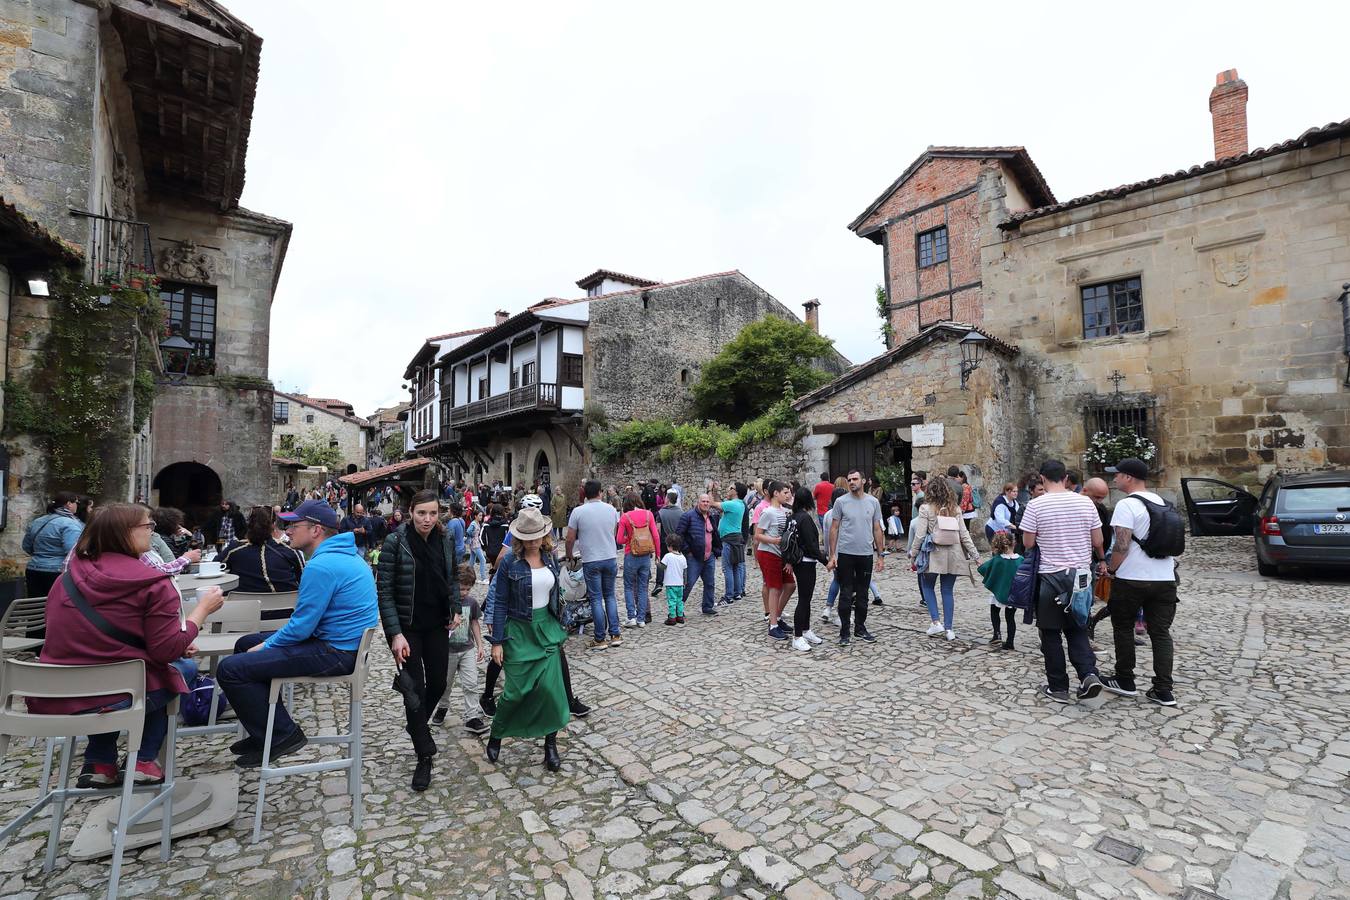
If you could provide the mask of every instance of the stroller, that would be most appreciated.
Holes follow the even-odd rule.
[[[570,622],[568,629],[569,633],[580,634],[585,626],[592,621],[591,605],[587,597],[586,583],[580,563],[564,564],[561,571],[562,587],[562,600],[564,607],[564,621]]]

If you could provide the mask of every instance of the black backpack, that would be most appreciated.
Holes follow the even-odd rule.
[[[1143,550],[1148,557],[1159,559],[1181,556],[1185,549],[1185,522],[1177,508],[1165,499],[1160,503],[1155,503],[1137,494],[1132,494],[1124,499],[1139,499],[1143,504],[1149,516],[1149,535],[1142,540],[1136,536],[1132,538]]]
[[[496,559],[503,546],[509,527],[504,521],[490,521],[483,526],[481,540],[484,553],[487,560],[491,563],[495,564]]]
[[[794,519],[788,519],[781,534],[779,547],[781,558],[785,564],[794,566],[801,563],[803,556],[798,526]]]

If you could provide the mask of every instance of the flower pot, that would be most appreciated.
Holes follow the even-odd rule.
[[[129,279],[128,283],[130,288],[133,290],[144,290],[144,282],[142,279],[133,277]]]

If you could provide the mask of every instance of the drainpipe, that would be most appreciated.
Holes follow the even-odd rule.
[[[1350,387],[1350,281],[1342,285],[1343,290],[1337,301],[1342,304],[1343,322],[1343,333],[1344,345],[1347,358],[1347,371],[1344,386]]]

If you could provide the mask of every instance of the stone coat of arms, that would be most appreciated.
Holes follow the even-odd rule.
[[[212,256],[190,241],[184,241],[162,251],[160,257],[159,274],[173,280],[197,283],[211,283],[214,277],[215,262]]]
[[[1216,281],[1227,286],[1235,286],[1246,280],[1249,276],[1250,272],[1251,250],[1228,250],[1215,253],[1213,257],[1213,266]]]

